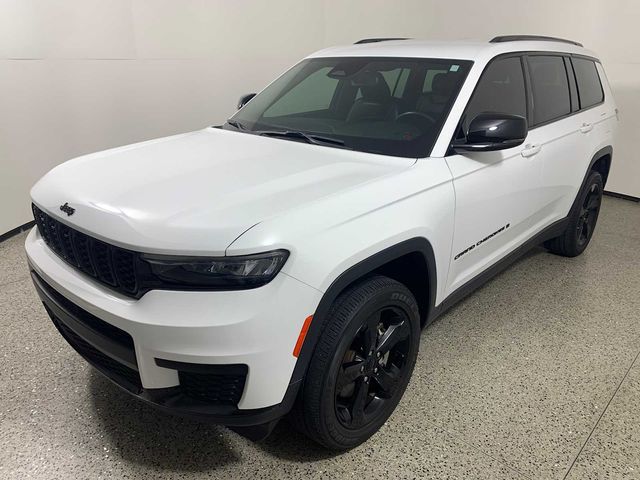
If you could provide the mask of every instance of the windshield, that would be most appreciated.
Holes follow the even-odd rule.
[[[471,61],[415,58],[395,58],[342,57],[338,58],[315,58],[302,61],[279,78],[237,112],[223,128],[336,147],[381,154],[416,158],[428,156],[471,65]]]

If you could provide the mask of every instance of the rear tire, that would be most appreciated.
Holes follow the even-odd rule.
[[[570,214],[568,226],[562,235],[548,241],[545,244],[549,251],[555,254],[568,257],[574,257],[579,255],[585,250],[591,239],[596,225],[602,199],[603,189],[603,180],[600,172],[591,172],[584,187],[580,192],[576,203]]]
[[[375,433],[391,415],[405,391],[414,367],[419,345],[420,317],[416,300],[405,286],[387,277],[375,276],[355,284],[340,295],[330,309],[326,325],[313,354],[304,383],[292,415],[294,425],[313,440],[330,449],[345,450],[359,445]]]

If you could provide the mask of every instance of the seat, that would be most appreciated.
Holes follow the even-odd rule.
[[[540,63],[533,68],[532,75],[534,86],[534,98],[544,99],[544,101],[535,101],[534,118],[535,123],[543,122],[555,118],[559,117],[570,112],[570,106],[568,92],[568,87],[566,77],[561,79],[560,74],[565,75],[564,71],[552,63]]]
[[[419,98],[416,107],[416,111],[433,116],[439,116],[444,110],[457,83],[457,74],[448,72],[450,73],[439,73],[434,76],[432,82],[432,92],[423,93]]]
[[[386,82],[380,72],[364,71],[356,75],[352,81],[354,86],[358,86],[361,96],[353,104],[347,116],[346,122],[351,123],[366,121],[383,121],[395,117],[397,113],[397,107]]]

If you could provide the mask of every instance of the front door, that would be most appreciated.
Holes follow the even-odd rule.
[[[541,212],[543,200],[540,192],[542,171],[541,145],[532,143],[528,136],[523,145],[509,149],[491,152],[470,152],[448,156],[446,160],[452,173],[456,199],[454,232],[452,254],[447,283],[447,294],[451,293],[504,256],[536,232],[543,220]],[[486,68],[470,100],[462,119],[461,132],[466,131],[467,124],[480,112],[495,112],[520,115],[526,118],[528,113],[523,59],[516,55],[496,57]]]

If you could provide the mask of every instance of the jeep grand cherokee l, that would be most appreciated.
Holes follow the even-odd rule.
[[[73,348],[104,375],[133,395],[162,409],[227,425],[255,439],[265,436],[285,414],[312,439],[334,450],[354,447],[373,435],[392,413],[408,385],[417,357],[420,329],[528,248],[543,242],[552,253],[572,257],[584,252],[593,233],[612,158],[617,111],[600,61],[578,43],[545,37],[511,36],[484,42],[437,42],[375,39],[321,51],[302,60],[258,94],[242,97],[239,111],[222,126],[85,155],[54,168],[31,189],[36,225],[25,242],[34,284],[56,328]]]

